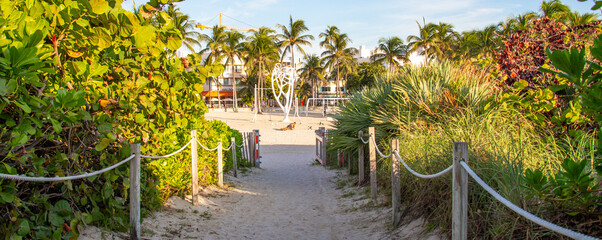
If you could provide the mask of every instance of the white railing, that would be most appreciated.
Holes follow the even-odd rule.
[[[363,139],[364,134],[361,130],[358,135],[358,139],[363,143],[359,149],[358,161],[359,169],[359,183],[363,182],[364,173],[363,169],[364,163],[364,145],[368,145],[369,149],[370,165],[370,173],[371,197],[376,201],[376,189],[377,185],[376,176],[376,156],[377,152],[382,158],[391,158],[392,201],[393,213],[393,222],[395,226],[399,224],[401,220],[400,168],[399,163],[402,163],[407,170],[414,175],[421,178],[434,178],[439,177],[451,171],[453,175],[452,227],[452,239],[467,239],[468,199],[468,176],[472,177],[477,183],[497,200],[516,213],[541,226],[557,233],[574,239],[593,240],[599,239],[595,237],[585,235],[559,226],[542,219],[530,213],[514,204],[502,196],[483,181],[470,167],[467,162],[469,157],[468,147],[468,143],[462,142],[453,142],[453,161],[451,165],[445,169],[435,174],[422,174],[417,172],[409,167],[402,158],[399,153],[399,143],[398,139],[393,139],[391,145],[391,154],[383,154],[376,144],[374,127],[369,127],[368,141]]]
[[[199,188],[198,183],[197,144],[207,151],[213,151],[217,150],[218,156],[218,186],[223,187],[223,162],[222,151],[227,151],[233,148],[241,148],[245,149],[245,140],[243,137],[243,143],[239,145],[235,143],[235,138],[232,136],[230,146],[224,149],[221,140],[216,147],[211,149],[199,142],[197,138],[196,130],[191,130],[191,140],[186,143],[183,147],[169,154],[160,156],[149,156],[140,154],[140,143],[136,143],[130,144],[132,155],[121,161],[113,165],[97,171],[70,176],[60,177],[35,177],[22,175],[0,174],[0,178],[18,181],[47,182],[67,181],[85,178],[101,174],[116,168],[130,161],[130,167],[130,239],[140,239],[140,162],[141,158],[154,159],[159,159],[171,157],[184,150],[190,145],[191,146],[192,176],[192,201],[195,206],[200,202],[197,200]],[[259,152],[259,131],[254,129],[253,136],[256,140],[256,159],[260,159]],[[232,151],[233,167],[234,176],[237,177],[237,162],[236,151]]]

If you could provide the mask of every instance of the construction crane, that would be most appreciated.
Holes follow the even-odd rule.
[[[224,29],[232,31],[257,31],[258,29],[259,28],[247,27],[239,27],[227,26],[223,26],[222,21],[222,13],[219,13],[219,27],[224,27]],[[214,27],[200,24],[197,24],[196,27],[202,29],[200,30],[210,29]]]

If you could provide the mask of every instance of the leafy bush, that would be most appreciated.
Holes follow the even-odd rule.
[[[535,198],[527,186],[523,173],[529,169],[538,169],[543,176],[554,174],[562,169],[562,159],[574,159],[578,156],[595,156],[590,145],[595,139],[593,134],[586,134],[578,139],[559,140],[535,127],[533,123],[519,111],[502,102],[498,102],[500,91],[486,73],[469,66],[454,65],[447,63],[438,63],[421,67],[405,66],[390,84],[379,78],[374,87],[355,94],[342,108],[336,119],[329,150],[341,149],[355,155],[361,142],[356,138],[359,130],[367,131],[367,127],[374,125],[379,148],[388,153],[391,138],[400,139],[399,153],[413,169],[426,174],[438,172],[452,164],[452,142],[469,142],[470,159],[468,164],[491,186],[512,202],[539,216],[561,225],[589,234],[598,235],[600,231],[598,220],[581,216],[557,215],[558,211],[549,211],[555,204],[545,199]],[[478,238],[492,239],[503,238],[534,238],[550,236],[550,231],[533,227],[533,223],[517,215],[497,201],[471,180],[469,184],[469,234]],[[429,180],[417,178],[402,169],[401,190],[406,206],[405,214],[415,217],[426,216],[434,227],[438,227],[449,233],[451,226],[451,175]],[[379,187],[390,189],[390,159],[378,159]],[[600,201],[593,198],[582,198],[589,202],[590,210],[599,208]],[[595,184],[589,181],[590,177],[581,179],[589,184],[586,191],[595,190]],[[578,226],[576,222],[587,222]]]
[[[65,176],[102,169],[129,156],[128,142],[142,142],[142,153],[146,155],[161,155],[175,150],[187,142],[191,128],[201,130],[200,141],[210,144],[218,138],[228,143],[230,136],[240,137],[236,132],[219,123],[206,121],[203,116],[207,110],[200,97],[202,85],[207,77],[219,75],[223,70],[222,65],[200,66],[200,55],[189,55],[185,60],[174,57],[172,53],[181,46],[182,37],[169,16],[159,9],[173,0],[152,1],[142,6],[136,14],[121,9],[121,1],[4,1],[0,2],[0,124],[5,127],[0,131],[0,172],[33,176]],[[55,239],[77,237],[79,223],[94,224],[121,231],[126,230],[128,225],[128,210],[129,168],[122,166],[99,176],[75,181],[40,183],[0,180],[0,232],[4,238]],[[158,208],[162,200],[174,194],[184,194],[190,184],[184,173],[190,154],[180,154],[161,163],[156,162],[142,163],[142,213]],[[214,161],[210,154],[201,159],[202,184],[211,184],[214,180]]]

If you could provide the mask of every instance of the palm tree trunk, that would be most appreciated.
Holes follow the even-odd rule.
[[[260,56],[259,67],[258,78],[258,82],[257,87],[258,85],[259,89],[257,89],[257,96],[253,96],[258,98],[256,102],[257,102],[257,108],[257,112],[261,114],[263,111],[262,112],[262,107],[263,89],[263,78],[262,65],[261,58]]]
[[[231,75],[233,90],[233,110],[234,112],[238,112],[237,103],[237,94],[236,83],[234,73],[234,62],[233,55],[231,55],[231,71],[232,69]]]
[[[339,98],[339,76],[340,72],[338,62],[337,60],[337,76],[335,86],[336,93],[335,97],[338,98]]]

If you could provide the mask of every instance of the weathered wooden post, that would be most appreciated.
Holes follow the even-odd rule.
[[[256,167],[256,158],[255,151],[256,147],[254,139],[254,132],[249,132],[249,139],[250,153],[252,165],[254,167]]]
[[[348,167],[348,174],[351,175],[353,174],[353,155],[351,154],[347,154],[346,156]]]
[[[245,134],[247,149],[247,158],[252,168],[253,166],[254,168],[254,160],[252,156],[252,144],[251,139],[250,132],[246,132]]]
[[[218,185],[219,187],[223,187],[223,153],[222,155],[223,148],[221,140],[220,141],[217,148],[218,158],[217,165],[218,163]]]
[[[231,145],[232,157],[233,169],[233,173],[234,177],[237,177],[237,152],[237,148],[236,144],[235,139],[234,137],[231,137]]]
[[[339,168],[342,167],[343,158],[341,153],[339,149],[337,149],[337,153],[336,160],[338,163]]]
[[[256,167],[258,167],[259,168],[261,164],[260,147],[259,142],[259,136],[260,138],[259,130],[253,130],[254,135],[255,139],[255,152],[256,158],[255,163],[256,161]]]
[[[400,161],[395,154],[392,154],[391,159],[391,166],[392,196],[393,218],[393,225],[398,226],[401,221],[401,201],[400,180],[401,176],[400,175]],[[399,139],[392,139],[391,144],[391,152],[398,151],[399,149]]]
[[[199,189],[198,182],[198,166],[197,155],[198,157],[197,149],[198,145],[197,144],[197,131],[192,129],[191,134],[191,158],[192,164],[191,168],[192,182],[192,202],[195,207],[198,204],[197,197]]]
[[[141,222],[140,221],[140,161],[141,157],[140,150],[140,143],[131,143],[130,146],[132,153],[136,156],[130,160],[130,225],[130,240],[137,240],[140,238],[141,230],[140,226]]]
[[[467,238],[468,192],[468,178],[466,170],[460,165],[460,161],[468,162],[469,156],[468,147],[468,143],[464,142],[453,142],[453,192],[452,215],[452,240],[466,240]]]
[[[322,160],[322,164],[325,165],[327,164],[327,160],[326,158],[327,154],[326,153],[326,131],[325,127],[320,127],[319,130],[319,132],[322,138],[322,140],[320,144],[320,151],[321,155],[320,157]]]
[[[369,144],[368,142],[369,148],[369,152],[370,175],[371,195],[372,198],[375,202],[377,199],[377,167],[375,146],[371,139],[369,139]],[[375,140],[375,128],[373,127],[369,127],[369,138],[374,138]]]
[[[358,150],[358,172],[359,178],[358,185],[362,184],[364,181],[364,176],[365,172],[364,167],[364,144],[365,143],[361,142],[359,149]],[[360,142],[363,135],[363,131],[359,131],[358,136],[359,139],[360,137]]]

